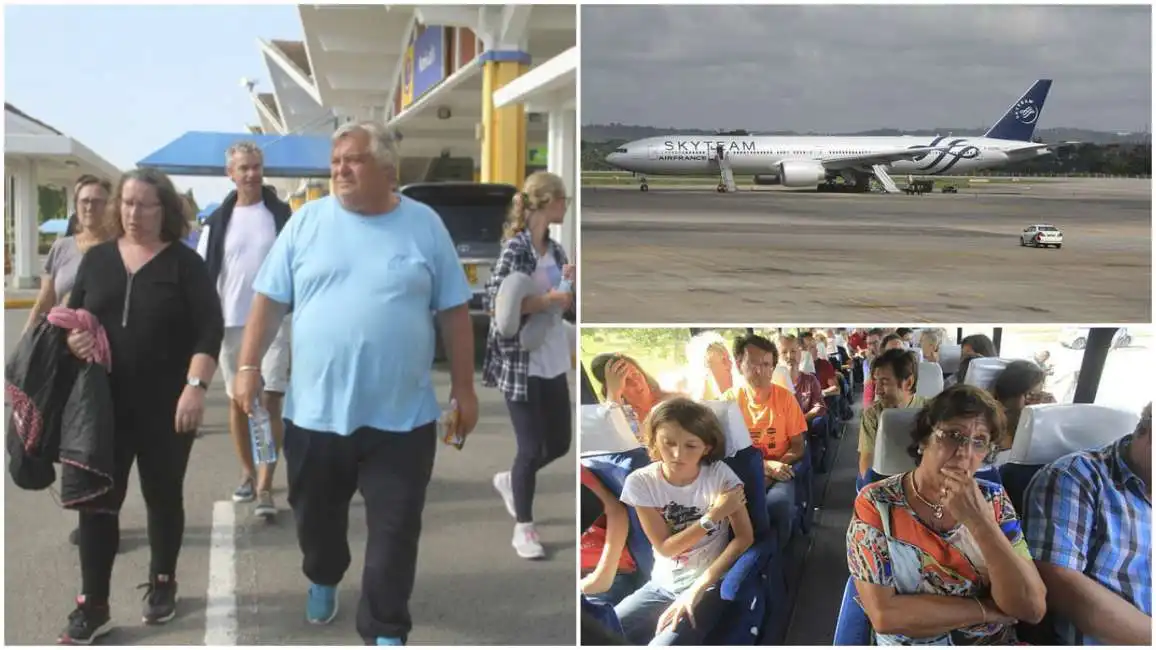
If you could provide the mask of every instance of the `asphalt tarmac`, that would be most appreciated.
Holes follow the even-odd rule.
[[[141,623],[141,583],[147,581],[149,555],[144,504],[134,472],[121,518],[121,550],[113,570],[111,606],[115,629],[100,641],[106,645],[199,645],[208,643],[246,645],[360,645],[355,625],[366,536],[363,500],[356,495],[350,510],[349,542],[353,561],[340,588],[338,617],[327,627],[307,624],[304,613],[306,588],[292,514],[287,505],[284,468],[279,466],[274,485],[279,515],[269,524],[252,516],[249,504],[233,505],[231,495],[239,480],[239,468],[227,430],[227,402],[218,374],[208,399],[203,436],[196,442],[185,487],[186,529],[177,575],[180,599],[177,618],[163,626],[148,627]],[[575,454],[571,453],[543,469],[538,476],[534,513],[547,558],[538,562],[519,558],[510,545],[514,523],[491,484],[493,473],[509,469],[516,448],[504,400],[496,390],[483,387],[477,376],[481,420],[462,451],[440,445],[425,507],[415,590],[410,605],[414,626],[411,645],[573,645],[576,638]],[[60,508],[52,492],[23,492],[5,475],[5,645],[49,645],[55,643],[80,588],[79,557],[68,538],[77,516]],[[6,359],[17,344],[27,310],[5,311]],[[448,371],[437,369],[433,378],[442,402],[448,397]]]
[[[584,187],[581,198],[581,317],[584,324],[634,323],[915,322],[1076,323],[1149,322],[1151,315],[1151,181],[1124,179],[1027,179],[1018,183],[996,183],[950,195],[824,194],[771,187],[719,195],[711,187],[666,189],[653,185],[647,194],[635,188]],[[1034,249],[1019,246],[1022,228],[1040,222],[1054,224],[1064,231],[1063,249]]]

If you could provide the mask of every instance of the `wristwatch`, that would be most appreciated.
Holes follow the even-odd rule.
[[[703,515],[699,520],[699,524],[708,534],[713,532],[718,529],[718,524],[710,519],[708,515]]]
[[[198,377],[192,376],[187,377],[187,384],[192,387],[199,388],[206,391],[208,390],[208,384],[202,380]]]

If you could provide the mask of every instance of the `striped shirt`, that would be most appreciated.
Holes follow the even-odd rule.
[[[1142,479],[1134,473],[1125,460],[1133,435],[1129,434],[1106,447],[1070,454],[1041,469],[1030,482],[1025,499],[1025,529],[1031,554],[1036,560],[1083,573],[1150,616],[1152,611],[1151,574],[1151,502]],[[1070,645],[1100,645],[1096,640],[1083,634],[1069,621],[1056,617],[1056,631],[1063,643]]]

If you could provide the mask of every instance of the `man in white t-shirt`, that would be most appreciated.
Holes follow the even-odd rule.
[[[278,198],[273,188],[263,186],[263,152],[253,142],[237,142],[226,151],[226,172],[237,188],[205,222],[198,241],[198,252],[205,260],[220,296],[226,329],[219,360],[224,385],[230,398],[244,330],[254,296],[253,283],[266,257],[291,214],[290,206]],[[242,481],[233,494],[233,501],[241,502],[257,501],[254,512],[257,516],[270,517],[277,511],[271,494],[275,463],[255,467],[247,416],[231,398],[229,427],[242,468]],[[270,415],[270,427],[279,452],[283,436],[282,402],[288,383],[290,356],[289,336],[290,318],[284,318],[276,338],[263,359],[260,370],[264,385],[262,403]]]

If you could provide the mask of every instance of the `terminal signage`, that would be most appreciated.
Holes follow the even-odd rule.
[[[403,62],[402,69],[401,107],[403,111],[412,104],[414,97],[414,44],[411,42],[406,49]]]
[[[420,97],[444,80],[446,64],[446,37],[446,28],[439,26],[427,26],[421,34],[414,40],[411,64],[413,68],[412,81],[412,100]]]

